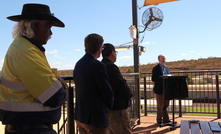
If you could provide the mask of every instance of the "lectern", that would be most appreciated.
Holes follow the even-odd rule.
[[[178,127],[180,126],[176,125],[175,126],[174,119],[174,113],[175,115],[174,106],[174,99],[183,99],[188,97],[188,88],[187,84],[186,79],[188,76],[163,76],[163,90],[164,98],[167,100],[173,100],[172,107],[172,114],[173,122],[171,128]]]

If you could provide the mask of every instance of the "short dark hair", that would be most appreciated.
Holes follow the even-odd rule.
[[[87,53],[95,54],[100,48],[102,46],[103,42],[104,41],[102,36],[98,34],[92,33],[94,34],[89,34],[85,39],[84,41],[85,51]]]
[[[102,57],[107,57],[112,53],[110,52],[115,51],[115,47],[111,44],[109,43],[105,43],[103,46],[102,53]]]

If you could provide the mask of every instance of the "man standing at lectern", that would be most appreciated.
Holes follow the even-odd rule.
[[[169,120],[168,111],[167,113],[167,108],[169,105],[169,100],[164,99],[163,90],[163,76],[166,76],[171,75],[169,69],[167,65],[165,65],[165,61],[166,59],[164,55],[159,55],[158,58],[159,64],[154,67],[152,71],[152,80],[154,83],[154,88],[153,88],[155,95],[156,93],[157,107],[157,116],[156,120],[159,125],[164,124],[168,124],[173,123]]]

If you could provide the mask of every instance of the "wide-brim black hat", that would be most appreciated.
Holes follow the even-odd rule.
[[[53,27],[54,26],[61,27],[65,27],[64,23],[57,18],[53,16],[55,15],[51,13],[50,10],[49,6],[41,4],[24,4],[23,7],[21,15],[10,16],[6,18],[13,21],[17,21],[17,22],[21,20],[34,20],[32,19],[41,20],[47,20],[51,22],[52,22]]]

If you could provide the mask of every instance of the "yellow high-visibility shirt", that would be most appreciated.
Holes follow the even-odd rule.
[[[40,51],[37,47],[23,37],[18,36],[14,40],[10,46],[6,54],[1,74],[0,95],[0,109],[2,110],[18,112],[29,112],[48,111],[58,109],[44,106],[43,103],[45,102],[59,90],[63,85],[58,81],[58,77],[57,72],[51,69],[49,64],[44,53],[45,52]]]

